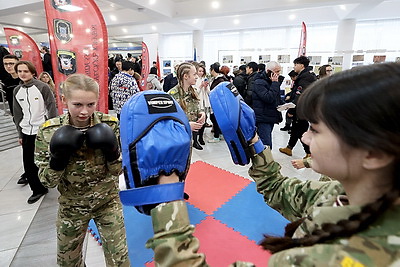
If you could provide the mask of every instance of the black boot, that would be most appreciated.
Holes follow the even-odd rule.
[[[198,140],[201,145],[205,145],[205,142],[203,136],[204,138],[204,131],[206,126],[205,123],[199,131],[198,134],[199,137]]]
[[[193,138],[193,147],[199,150],[203,150],[203,146],[202,148],[201,146],[197,140],[198,134],[197,132],[192,132]]]

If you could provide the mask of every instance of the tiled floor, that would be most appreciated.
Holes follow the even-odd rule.
[[[21,148],[17,147],[0,153],[0,266],[56,266],[56,241],[55,224],[57,209],[57,201],[58,193],[56,189],[51,189],[47,195],[35,204],[30,205],[26,202],[31,193],[29,186],[22,186],[15,184],[23,171],[22,166]],[[249,166],[235,166],[232,162],[225,142],[218,143],[207,143],[202,151],[193,149],[192,162],[201,160],[249,179],[247,172]],[[302,158],[305,154],[300,143],[295,147],[292,158],[279,152],[277,148],[286,146],[289,137],[287,133],[278,130],[283,125],[276,125],[273,134],[273,154],[275,158],[282,166],[282,173],[287,176],[311,179],[316,179],[320,176],[309,169],[303,170],[296,170],[291,166],[290,159]],[[89,234],[86,239],[85,254],[87,267],[98,267],[105,266],[101,248]],[[207,138],[211,138],[210,127],[206,131]]]

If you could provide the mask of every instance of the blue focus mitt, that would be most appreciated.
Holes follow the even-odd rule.
[[[153,89],[135,94],[124,105],[121,112],[121,125],[120,130],[122,153],[122,160],[127,190],[120,191],[121,202],[125,205],[135,206],[142,213],[149,214],[151,209],[160,203],[183,199],[184,191],[184,183],[190,163],[191,143],[191,129],[186,115],[177,102],[168,94]],[[169,175],[174,172],[179,176],[180,182],[169,184],[158,184],[159,175]]]
[[[226,82],[222,82],[213,89],[210,94],[210,103],[218,124],[230,151],[234,164],[245,165],[250,162],[250,157],[264,150],[264,146],[260,139],[255,144],[251,144],[251,140],[255,137],[256,131],[254,111],[246,104],[236,88],[232,83]]]

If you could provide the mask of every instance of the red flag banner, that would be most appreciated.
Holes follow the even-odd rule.
[[[35,41],[27,34],[16,29],[10,28],[4,28],[4,30],[9,48],[10,52],[21,60],[29,61],[33,63],[36,68],[38,76],[43,70],[42,60],[41,58],[40,51]]]
[[[158,49],[157,47],[157,58],[156,63],[157,71],[157,75],[160,80],[161,77],[161,72],[160,63]]]
[[[305,56],[306,54],[306,45],[307,37],[306,26],[304,22],[302,22],[302,27],[301,32],[300,43],[298,52],[298,56]]]
[[[60,85],[66,79],[68,75],[75,73],[82,73],[91,77],[97,81],[100,87],[100,94],[98,106],[98,110],[108,114],[108,88],[107,84],[108,78],[108,39],[107,30],[104,19],[94,0],[44,0],[50,42],[50,46],[52,53],[52,62],[54,70],[54,78],[57,89],[59,113],[62,109]]]
[[[147,79],[149,72],[149,52],[147,46],[143,41],[142,43],[142,58],[141,63],[142,61],[142,66],[141,75],[142,79],[139,86],[141,91],[146,90],[147,83]]]

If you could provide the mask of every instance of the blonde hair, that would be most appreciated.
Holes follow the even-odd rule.
[[[92,78],[86,75],[82,74],[75,74],[68,76],[68,78],[63,82],[62,86],[63,94],[66,98],[70,97],[70,94],[72,90],[82,90],[88,92],[94,92],[96,95],[98,99],[99,95],[99,86],[97,82]]]
[[[189,74],[190,71],[192,67],[195,67],[197,73],[197,69],[196,66],[191,63],[187,62],[184,62],[179,65],[176,72],[178,82],[179,86],[178,85],[179,94],[182,96],[184,95],[183,86],[183,78],[185,74]],[[191,87],[190,85],[188,89],[193,99],[199,100],[199,98],[195,90],[192,86]],[[186,104],[183,98],[183,97],[181,97],[179,103],[183,110],[186,112]]]
[[[47,72],[43,72],[39,75],[38,79],[43,82],[45,82],[42,79],[46,74],[49,78],[49,82],[47,83],[45,83],[49,85],[49,86],[53,91],[54,93],[56,89],[55,90],[55,85],[53,80],[49,73]]]

